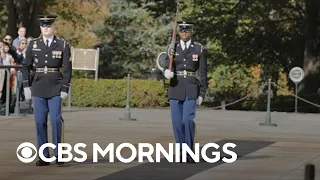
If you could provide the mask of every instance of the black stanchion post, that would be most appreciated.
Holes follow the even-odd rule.
[[[15,116],[26,116],[26,114],[21,114],[20,107],[20,100],[19,100],[21,95],[20,93],[21,89],[20,88],[20,84],[19,82],[23,83],[22,82],[22,78],[21,73],[22,73],[19,69],[17,72],[17,79],[16,77],[17,81],[16,94],[16,99],[14,113]]]
[[[33,114],[33,108],[32,103],[33,103],[31,98],[29,101],[28,99],[28,114]]]
[[[71,92],[72,94],[71,90],[72,86],[71,88],[71,84],[70,82],[69,90],[68,103],[68,111],[71,112],[71,97],[72,95]]]
[[[307,164],[305,167],[305,180],[315,180],[315,166],[312,164]]]
[[[4,69],[6,72],[7,76],[3,78],[6,78],[6,95],[5,112],[5,116],[9,116],[10,114],[10,69],[13,68],[20,68],[23,66],[21,65],[0,65],[0,69]]]
[[[16,77],[17,81],[16,92],[16,96],[15,111],[14,109],[15,113],[15,116],[19,116],[20,114],[20,108],[19,104],[20,104],[19,102],[20,96],[19,92],[20,94],[20,89],[19,84],[20,86],[19,82],[21,81],[20,77],[20,73],[21,73],[19,69],[17,72],[17,79]]]
[[[9,112],[10,108],[10,68],[7,68],[6,70],[5,68],[7,76],[4,78],[8,78],[6,80],[6,101],[5,116],[9,116],[10,114],[10,110]]]

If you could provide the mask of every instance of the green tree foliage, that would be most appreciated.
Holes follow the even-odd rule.
[[[107,0],[73,0],[69,1],[59,0],[5,0],[0,2],[0,29],[2,34],[7,30],[14,34],[21,23],[34,28],[32,32],[36,34],[38,29],[34,16],[35,12],[55,12],[61,17],[57,22],[58,34],[71,42],[73,46],[81,48],[100,47],[100,61],[99,72],[100,78],[123,78],[128,73],[137,77],[155,67],[155,60],[158,54],[166,50],[171,39],[172,27],[177,7],[180,11],[178,18],[195,22],[194,39],[204,45],[208,50],[208,61],[211,80],[217,83],[211,88],[212,96],[227,97],[233,97],[246,89],[247,86],[236,89],[239,85],[238,80],[247,82],[246,75],[246,68],[259,65],[262,69],[262,78],[263,83],[270,75],[275,83],[279,75],[279,69],[288,74],[290,69],[294,66],[299,66],[304,68],[306,72],[306,78],[300,85],[300,95],[315,94],[319,86],[319,69],[320,5],[319,0],[262,0],[258,1],[248,0],[181,0],[178,8],[175,0],[119,0],[115,1]]]
[[[150,14],[150,15],[155,18],[161,17],[162,16],[167,18],[167,20],[171,20],[174,16],[173,16],[176,11],[176,9],[177,5],[175,0],[127,0],[127,2],[132,2],[136,3],[138,7],[143,7],[152,14]]]
[[[0,38],[6,33],[7,21],[8,16],[7,15],[7,10],[6,6],[5,1],[0,1]]]
[[[215,97],[215,100],[221,101],[226,100],[237,99],[246,96],[249,92],[250,94],[250,87],[254,81],[253,78],[250,73],[249,69],[245,67],[240,65],[235,64],[233,65],[220,65],[215,68],[214,69],[213,73],[210,74],[210,86],[209,90],[208,95],[211,96]]]
[[[320,74],[319,76],[320,65],[319,61],[320,55],[320,13],[320,2],[317,0],[306,0],[306,14],[304,34],[305,40],[304,59],[303,64],[303,68],[305,72],[305,77],[299,86],[299,95],[311,102],[318,104],[320,103],[319,94],[319,80]],[[310,104],[307,104],[304,102],[301,103],[305,108],[300,111],[307,112],[319,112],[319,108],[312,106],[310,108]]]
[[[111,4],[109,1],[103,0],[88,1],[70,0],[67,1],[63,0],[55,0],[54,3],[47,7],[46,11],[49,13],[53,13],[58,15],[58,19],[55,23],[55,34],[69,41],[72,46],[76,48],[93,48],[95,44],[100,43],[99,39],[94,32],[95,28],[103,24],[104,20],[108,14],[108,10]]]
[[[37,15],[42,14],[45,10],[47,6],[51,5],[54,1],[55,0],[3,0],[5,1],[1,1],[0,6],[1,15],[3,15],[8,18],[1,18],[1,24],[6,24],[5,28],[1,29],[1,33],[4,34],[9,34],[14,38],[18,35],[17,32],[19,26],[23,26],[27,28],[27,36],[38,37],[40,33],[39,24],[38,18]]]
[[[103,25],[97,31],[97,35],[102,41],[102,43],[98,45],[101,49],[100,59],[101,61],[99,74],[105,78],[111,77],[120,78],[124,77],[128,72],[135,76],[139,76],[140,74],[149,70],[155,67],[155,60],[158,54],[166,50],[166,47],[169,41],[170,33],[170,24],[165,24],[163,21],[163,17],[155,18],[152,17],[150,12],[146,10],[144,6],[140,7],[134,2],[116,1],[111,7],[109,15]]]
[[[219,55],[224,55],[225,64],[229,64],[238,63],[250,65],[261,64],[263,69],[263,82],[271,76],[273,81],[277,82],[280,67],[287,73],[293,66],[299,66],[304,68],[306,73],[306,78],[301,84],[299,96],[309,96],[309,100],[318,103],[317,92],[319,88],[319,69],[317,57],[319,58],[320,16],[320,3],[316,0],[309,0],[305,1],[299,0],[271,0],[256,1],[250,0],[237,0],[217,1],[213,0],[211,1],[193,1],[192,5],[186,8],[184,16],[189,18],[196,22],[196,38],[201,39],[210,51],[215,53],[209,54],[209,58],[216,64],[221,64],[220,58],[213,47],[221,47]],[[211,46],[217,44],[220,46]],[[290,83],[291,87],[294,84]],[[314,112],[318,110],[311,110]]]
[[[262,64],[268,67],[273,66],[284,66],[289,67],[291,62],[301,61],[303,50],[303,39],[302,35],[304,15],[303,2],[299,0],[293,1],[289,0],[273,1],[256,1],[250,0],[246,1],[238,0],[228,0],[226,1],[193,1],[194,5],[187,9],[185,16],[196,22],[196,38],[203,40],[205,44],[216,45],[222,46],[222,52],[228,55],[229,63],[239,62],[250,65],[257,64]],[[220,57],[215,56],[214,53],[208,56],[219,64]],[[214,46],[207,47],[214,52]]]

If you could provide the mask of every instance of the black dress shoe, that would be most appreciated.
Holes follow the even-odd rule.
[[[189,155],[187,158],[187,163],[195,163],[195,162]]]
[[[40,159],[41,160],[39,160],[36,162],[36,166],[47,166],[51,164],[48,162],[46,162]]]
[[[65,162],[60,162],[59,163],[58,158],[56,158],[56,162],[54,162],[58,165],[63,165],[64,163]]]

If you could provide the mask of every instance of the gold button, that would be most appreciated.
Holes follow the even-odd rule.
[[[45,56],[48,57],[47,53]]]
[[[47,61],[44,62],[47,63]]]

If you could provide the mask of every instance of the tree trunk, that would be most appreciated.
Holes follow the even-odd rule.
[[[28,30],[29,28],[30,30],[30,13],[29,15],[30,9],[30,2],[25,0],[20,1],[21,5],[20,3],[21,9],[21,16],[22,14],[21,22],[22,26],[26,28]],[[28,32],[29,33],[27,30],[27,36],[28,36]]]
[[[40,33],[40,30],[38,16],[40,14],[42,14],[42,9],[41,9],[43,1],[42,3],[41,0],[33,0],[31,5],[30,7],[31,9],[29,27],[30,30],[28,36],[37,37],[39,37]]]
[[[16,7],[14,3],[14,0],[8,0],[7,6],[8,12],[8,19],[7,34],[9,34],[14,39],[17,35],[17,19],[18,19],[16,11]]]
[[[317,30],[318,24],[317,20],[319,12],[319,4],[318,0],[306,0],[306,8],[307,12],[306,17],[305,40],[305,44],[304,59],[303,68],[305,73],[305,77],[299,85],[298,92],[299,96],[306,100],[314,103],[319,104],[318,92],[319,84],[319,62],[317,56]],[[298,106],[299,112],[303,112],[314,113],[319,112],[319,108],[312,105],[308,103],[302,101],[298,101]]]
[[[0,37],[2,40],[2,36],[5,34],[7,22],[5,19],[0,19]],[[6,10],[7,2],[5,1],[0,1],[0,11],[3,12]],[[5,13],[1,13],[4,15],[5,15]]]

